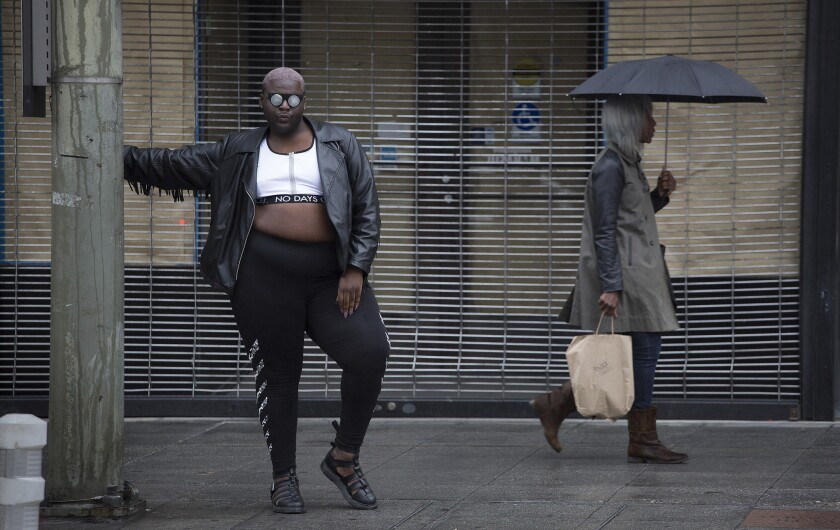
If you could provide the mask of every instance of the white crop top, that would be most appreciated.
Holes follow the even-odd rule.
[[[278,195],[323,195],[323,191],[318,164],[316,149],[314,143],[306,151],[286,154],[277,154],[270,149],[265,137],[260,144],[257,172],[257,198]]]

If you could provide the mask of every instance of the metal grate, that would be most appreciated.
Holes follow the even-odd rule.
[[[360,138],[373,162],[383,214],[383,242],[371,277],[394,346],[382,398],[522,399],[560,382],[567,374],[563,350],[576,331],[559,322],[556,316],[574,281],[585,177],[601,143],[593,104],[571,101],[565,94],[600,67],[619,60],[673,53],[722,62],[750,79],[771,99],[768,105],[669,106],[667,163],[681,183],[671,205],[660,214],[659,224],[681,308],[681,331],[666,336],[655,392],[660,399],[797,400],[799,395],[798,254],[801,117],[804,59],[804,0],[724,1],[700,5],[687,1],[610,1],[559,2],[475,0],[471,2],[343,1],[123,1],[125,139],[132,145],[175,146],[218,139],[222,134],[261,123],[255,97],[264,72],[280,63],[299,68],[307,79],[307,114],[346,126]],[[126,393],[138,396],[252,395],[251,380],[225,295],[210,291],[195,265],[208,223],[208,205],[198,198],[174,205],[169,197],[135,197],[126,187]],[[3,3],[3,213],[0,321],[0,396],[46,395],[49,351],[50,120],[20,117],[20,1]],[[303,398],[337,398],[339,374],[334,364],[308,342],[301,391]],[[645,171],[654,175],[664,159],[664,118],[658,110],[659,134],[645,154]]]

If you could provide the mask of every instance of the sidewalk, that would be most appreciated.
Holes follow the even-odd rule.
[[[658,423],[660,438],[673,448],[688,453],[692,459],[684,465],[627,464],[626,459],[626,421],[566,420],[559,434],[565,450],[557,455],[545,442],[537,420],[480,419],[373,419],[360,459],[380,502],[377,511],[357,511],[348,506],[335,486],[322,475],[318,467],[334,435],[329,418],[307,418],[300,420],[298,440],[298,473],[308,513],[297,515],[274,514],[269,502],[270,466],[267,452],[257,420],[157,418],[125,420],[125,479],[132,482],[149,505],[146,513],[118,520],[90,521],[41,517],[41,528],[134,529],[265,529],[269,528],[338,529],[699,529],[737,529],[749,515],[752,522],[763,518],[760,528],[840,528],[840,423],[667,421]]]

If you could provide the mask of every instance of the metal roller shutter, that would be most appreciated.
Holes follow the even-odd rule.
[[[805,1],[508,1],[436,2],[313,0],[307,2],[123,0],[126,144],[171,146],[216,140],[226,133],[261,123],[256,98],[262,76],[282,64],[298,68],[307,80],[307,114],[342,124],[358,135],[374,165],[383,216],[382,244],[371,278],[394,346],[382,398],[523,400],[567,377],[564,348],[576,332],[556,318],[574,280],[585,177],[600,144],[595,105],[571,101],[565,94],[606,63],[672,53],[721,62],[751,80],[769,97],[769,105],[670,105],[668,116],[668,164],[679,180],[678,192],[658,221],[680,305],[681,331],[667,335],[656,386],[657,399],[797,400],[799,395],[798,258],[800,148],[804,57]],[[126,187],[126,393],[135,396],[252,396],[251,375],[224,295],[209,290],[196,269],[208,221],[208,202],[196,197],[175,205],[168,196],[137,197]],[[2,217],[2,343],[0,395],[21,397],[46,394],[49,352],[50,120],[20,116],[20,2],[4,2],[2,10],[4,103]],[[339,371],[314,345],[307,343],[301,398],[338,398]],[[657,140],[645,151],[644,170],[654,176],[664,159],[664,117],[659,108]]]

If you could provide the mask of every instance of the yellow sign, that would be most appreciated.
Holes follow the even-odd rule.
[[[522,86],[531,86],[539,81],[541,74],[540,67],[537,61],[530,57],[526,57],[519,60],[514,67],[513,72],[513,78],[516,83]]]

